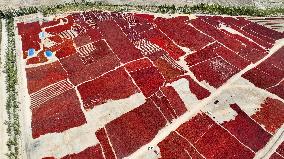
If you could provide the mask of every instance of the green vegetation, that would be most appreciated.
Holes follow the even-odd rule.
[[[18,95],[16,87],[17,85],[17,71],[16,60],[15,41],[14,26],[14,22],[13,18],[6,20],[6,26],[8,34],[8,44],[6,52],[6,61],[5,65],[6,79],[6,85],[7,83],[6,90],[7,94],[6,109],[8,116],[8,120],[4,122],[7,126],[7,132],[9,136],[7,144],[9,152],[6,155],[11,159],[15,159],[19,158],[19,149],[20,133],[19,112],[19,107],[17,99],[17,95]]]
[[[42,13],[45,15],[61,13],[72,11],[100,10],[121,11],[126,11],[137,10],[153,12],[158,13],[180,13],[189,14],[193,13],[219,15],[236,15],[259,16],[270,16],[283,15],[284,11],[284,7],[274,8],[260,9],[253,6],[224,6],[217,4],[206,4],[202,3],[197,5],[190,6],[184,5],[186,6],[177,7],[173,5],[148,6],[146,5],[113,5],[105,3],[99,2],[86,2],[84,1],[80,3],[71,3],[61,4],[53,6],[31,7],[15,9],[11,10],[0,11],[0,17],[3,18],[9,19],[9,18],[21,16],[36,13]]]
[[[284,13],[284,8],[274,8],[260,9],[253,6],[243,6],[239,7],[235,6],[224,6],[217,4],[202,4],[201,2],[201,4],[190,6],[177,7],[173,6],[159,6],[158,12],[165,13],[184,13],[188,14],[193,13],[205,14],[220,15],[230,15],[235,16],[239,15],[256,16],[267,16],[280,15]]]

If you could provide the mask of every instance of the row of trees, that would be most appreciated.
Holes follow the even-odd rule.
[[[9,152],[5,155],[7,155],[9,159],[18,159],[19,157],[19,144],[21,131],[20,133],[19,111],[19,104],[17,98],[18,94],[17,89],[17,82],[18,84],[17,75],[16,57],[15,44],[14,23],[14,22],[13,18],[11,18],[6,20],[6,25],[8,36],[8,42],[6,52],[5,70],[6,76],[6,90],[7,94],[6,109],[8,116],[8,120],[4,122],[7,126],[7,132],[9,137],[7,143],[8,148]]]
[[[0,18],[10,19],[14,17],[17,17],[25,15],[33,14],[39,12],[39,8],[37,7],[25,7],[27,8],[11,9],[3,11],[0,10]]]
[[[181,13],[188,14],[195,13],[204,14],[221,15],[219,14],[226,15],[230,15],[235,16],[239,15],[256,16],[272,16],[283,15],[284,11],[284,8],[278,7],[280,8],[274,8],[260,9],[253,6],[225,6],[218,4],[206,4],[203,3],[191,6],[186,6],[188,5],[177,7],[173,5],[172,6],[164,5],[158,6],[157,12],[166,13]]]
[[[279,15],[284,13],[284,7],[274,8],[260,9],[253,6],[224,6],[217,4],[205,4],[203,3],[191,6],[186,5],[184,6],[177,7],[174,5],[147,6],[139,5],[113,5],[105,3],[99,2],[89,2],[83,1],[79,3],[75,2],[71,3],[60,4],[52,6],[48,6],[30,7],[0,11],[0,18],[4,18],[7,19],[15,17],[37,13],[39,12],[45,15],[60,13],[68,11],[74,11],[79,10],[81,11],[95,9],[107,9],[113,11],[120,11],[139,10],[143,10],[160,13],[181,13],[188,14],[193,13],[216,14],[236,15],[259,16],[266,16]]]

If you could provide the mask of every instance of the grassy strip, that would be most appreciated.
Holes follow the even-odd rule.
[[[97,10],[123,11],[140,10],[144,11],[148,11],[156,13],[180,13],[189,14],[194,13],[218,15],[222,14],[223,15],[230,15],[237,16],[235,15],[258,16],[272,16],[283,15],[284,11],[284,7],[274,8],[261,9],[253,6],[224,6],[217,4],[205,4],[203,3],[191,6],[187,6],[187,5],[179,7],[172,5],[149,6],[145,5],[113,5],[101,2],[84,2],[80,3],[68,3],[51,6],[33,7],[22,8],[10,10],[0,11],[0,18],[9,18],[21,16],[40,12],[46,15],[62,13],[69,11],[83,11],[96,9]]]
[[[17,99],[18,92],[17,91],[16,86],[18,82],[17,79],[16,53],[15,48],[15,44],[14,23],[14,19],[12,18],[13,19],[8,19],[6,22],[6,26],[8,34],[8,43],[6,53],[6,61],[5,65],[6,77],[6,84],[7,84],[6,88],[7,94],[6,109],[8,116],[8,121],[4,121],[7,126],[7,132],[9,136],[7,143],[8,148],[9,152],[6,154],[8,158],[13,159],[18,159],[19,157],[19,149],[20,133],[19,112],[19,107]]]

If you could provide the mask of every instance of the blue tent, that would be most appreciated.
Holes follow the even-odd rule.
[[[52,57],[53,55],[53,54],[50,50],[46,50],[48,51],[45,51],[45,56],[48,57]]]
[[[30,48],[28,51],[28,56],[33,56],[35,53],[35,49],[34,48]]]

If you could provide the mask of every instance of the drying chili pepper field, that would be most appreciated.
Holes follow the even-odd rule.
[[[195,14],[166,14],[130,12],[87,11],[61,14],[44,17],[19,19],[15,22],[16,46],[18,59],[20,108],[23,122],[22,133],[26,156],[31,159],[139,159],[197,159],[201,158],[212,159],[244,159],[261,158],[280,159],[284,157],[284,33],[261,25],[242,16],[226,16]]]

